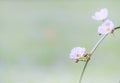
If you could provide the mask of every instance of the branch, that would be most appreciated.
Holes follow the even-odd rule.
[[[116,27],[114,29],[116,30],[120,28],[120,26]]]
[[[91,57],[97,48],[100,44],[105,38],[108,34],[104,35],[98,40],[98,41],[92,49],[89,55]],[[90,57],[86,62],[83,68],[80,78],[79,83],[81,83],[84,73],[90,59]],[[116,30],[120,28],[120,26],[116,27],[113,29]]]

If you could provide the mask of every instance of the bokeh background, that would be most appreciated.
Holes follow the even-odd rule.
[[[120,10],[119,12],[120,4],[120,0],[89,0],[91,1],[83,0],[10,0],[0,0],[0,83],[78,83],[81,72],[85,62],[80,62],[76,64],[73,60],[69,59],[69,55],[72,48],[78,46],[85,47],[89,53],[91,49],[100,37],[97,32],[97,27],[102,23],[91,19],[91,17],[94,13],[102,8],[108,8],[109,14],[109,18],[114,22],[115,26],[120,26]],[[89,63],[82,81],[82,83],[119,83],[120,79],[120,30],[116,30],[113,37],[113,35],[108,36],[97,49],[91,59],[90,63]]]

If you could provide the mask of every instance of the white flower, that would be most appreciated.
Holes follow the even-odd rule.
[[[82,57],[84,57],[86,49],[84,48],[78,47],[76,47],[72,49],[70,55],[68,56],[72,59],[77,60]]]
[[[109,33],[113,33],[114,29],[114,25],[112,21],[110,20],[106,20],[102,25],[98,27],[98,33],[102,35],[103,34],[104,35]]]
[[[101,21],[106,19],[108,15],[108,11],[107,8],[104,8],[100,10],[101,11],[96,12],[94,16],[92,16],[93,19],[99,21],[100,20]]]

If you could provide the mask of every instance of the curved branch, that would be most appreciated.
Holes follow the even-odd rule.
[[[104,35],[98,40],[98,41],[92,49],[89,55],[91,57],[97,48],[104,39],[108,34]],[[80,78],[79,83],[81,83],[83,76],[87,66],[90,59],[90,57],[86,62],[83,68]],[[120,29],[120,26],[116,27],[115,26],[114,30]]]

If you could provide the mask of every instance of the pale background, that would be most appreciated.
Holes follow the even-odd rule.
[[[79,62],[77,65],[73,60],[69,59],[69,54],[72,48],[78,46],[85,47],[89,53],[96,41],[100,38],[97,33],[97,27],[102,23],[96,21],[91,18],[95,11],[97,11],[102,8],[108,8],[109,13],[109,17],[114,23],[116,27],[120,25],[120,0],[89,0],[91,1],[83,0],[20,0],[11,0],[13,1],[5,0],[1,0],[0,3],[0,83],[78,83],[79,78],[84,64],[84,62]],[[120,80],[120,30],[116,30],[114,34],[116,36],[110,35],[106,38],[95,52],[86,70],[82,83],[118,83]]]

